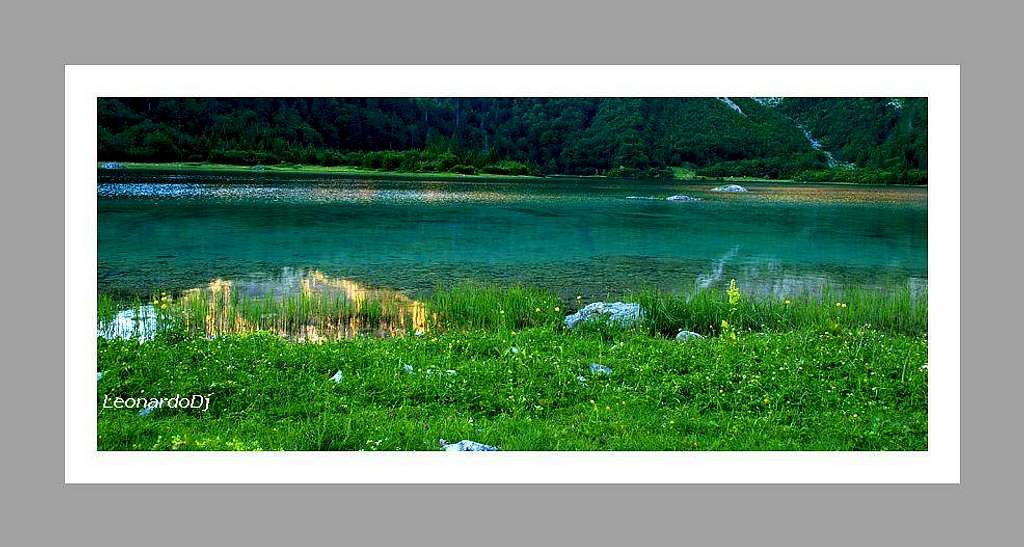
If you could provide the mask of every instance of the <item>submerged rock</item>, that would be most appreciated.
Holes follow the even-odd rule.
[[[675,337],[676,341],[684,342],[693,339],[702,339],[705,337],[695,332],[690,331],[682,330]]]
[[[595,302],[586,306],[575,313],[566,317],[564,321],[565,327],[571,329],[581,322],[587,322],[601,317],[610,324],[623,327],[631,327],[644,317],[644,311],[639,304],[618,302],[611,303]]]
[[[676,195],[670,196],[666,198],[667,201],[690,202],[696,202],[702,199],[686,195],[678,194],[680,195]]]
[[[727,184],[729,185],[720,186],[712,189],[712,191],[717,192],[723,192],[736,193],[747,192],[748,190],[740,185],[732,184]]]
[[[330,379],[335,383],[339,383],[342,381],[343,377],[344,376],[342,371],[338,370]]]
[[[456,443],[448,443],[445,439],[440,439],[441,449],[447,451],[496,451],[500,450],[496,447],[469,440],[462,440]]]
[[[591,363],[589,366],[589,370],[591,374],[596,375],[600,375],[607,376],[612,374],[613,370],[609,367],[596,363]]]
[[[116,162],[105,162],[101,164],[101,169],[123,169],[124,167],[122,163]]]
[[[655,200],[659,199],[653,196],[636,196],[630,195],[632,196],[626,196],[625,200],[626,199],[637,200]]]

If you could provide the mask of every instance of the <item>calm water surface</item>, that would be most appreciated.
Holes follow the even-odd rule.
[[[748,194],[711,193],[712,184],[563,179],[536,181],[415,181],[288,176],[119,172],[100,174],[98,189],[98,281],[101,292],[146,293],[153,289],[183,290],[226,278],[254,292],[299,290],[310,273],[420,295],[439,285],[465,280],[542,285],[566,296],[583,294],[588,300],[648,286],[677,291],[721,285],[733,277],[745,290],[783,295],[832,285],[880,288],[909,285],[916,289],[927,287],[927,190],[922,188],[767,184],[746,184]],[[659,199],[678,193],[700,198],[700,202],[672,202]]]

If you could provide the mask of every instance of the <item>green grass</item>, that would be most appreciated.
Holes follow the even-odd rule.
[[[927,448],[927,343],[923,337],[896,336],[866,329],[834,334],[810,331],[741,334],[736,340],[721,338],[682,343],[630,331],[618,332],[611,341],[598,334],[560,333],[546,326],[516,332],[452,331],[442,335],[383,339],[361,338],[323,344],[299,344],[266,334],[180,341],[162,338],[142,344],[124,340],[99,340],[99,403],[104,395],[175,394],[210,394],[208,412],[159,410],[144,418],[129,410],[100,409],[97,444],[101,450],[199,449],[328,450],[436,450],[440,439],[472,439],[508,450],[922,450]],[[586,371],[590,362],[602,363],[615,371],[608,377],[593,377]],[[345,375],[339,384],[329,379],[338,369]]]
[[[710,177],[697,174],[697,169],[693,167],[677,166],[670,167],[675,179],[687,181],[712,181],[735,182],[795,182],[795,179],[790,178],[784,179],[774,179],[762,177],[744,176],[732,176]]]
[[[98,339],[98,403],[109,397],[210,394],[210,411],[160,409],[145,417],[133,410],[100,408],[97,446],[103,450],[437,450],[439,439],[471,439],[509,450],[922,450],[927,448],[927,298],[902,291],[890,294],[855,291],[775,300],[742,296],[732,305],[723,291],[704,291],[683,297],[648,291],[630,296],[649,309],[646,321],[632,330],[603,327],[566,331],[562,317],[584,303],[560,302],[552,293],[535,288],[461,285],[438,290],[424,303],[432,326],[423,336],[365,337],[302,344],[265,331],[233,334],[230,324],[215,333],[189,328],[189,322],[208,324],[211,304],[275,333],[284,320],[303,325],[349,313],[380,319],[388,309],[306,295],[251,300],[226,290],[221,303],[209,298],[168,297],[159,318],[165,328],[151,341]],[[709,338],[681,343],[670,338],[680,327],[704,333]],[[97,322],[116,313],[117,303],[101,295]],[[611,376],[593,376],[587,371],[590,362],[612,367]],[[718,335],[723,316],[731,322],[737,337]],[[340,384],[329,380],[339,369],[344,374]]]
[[[498,330],[511,330],[539,326],[553,327],[561,322],[564,316],[563,305],[554,293],[542,289],[520,286],[505,288],[475,284],[460,284],[450,288],[438,289],[428,301],[428,307],[437,314],[439,324],[447,328],[464,329],[476,328]]]
[[[897,334],[922,334],[928,331],[927,292],[914,296],[907,287],[884,292],[850,289],[842,291],[826,288],[819,294],[798,294],[787,297],[755,298],[743,295],[735,306],[730,305],[725,291],[704,290],[685,295],[679,295],[650,290],[628,295],[626,299],[641,304],[648,313],[649,326],[652,332],[670,336],[684,329],[710,335],[720,334],[722,320],[726,320],[735,328],[754,331],[780,331],[807,328],[816,328],[834,331],[865,326]]]

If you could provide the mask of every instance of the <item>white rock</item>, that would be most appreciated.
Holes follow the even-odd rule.
[[[676,335],[675,340],[678,341],[683,342],[687,341],[691,339],[703,339],[704,337],[697,333],[690,331],[682,330]]]
[[[645,313],[639,304],[618,302],[611,303],[599,302],[594,302],[581,309],[577,312],[566,317],[564,321],[565,327],[571,329],[581,322],[586,322],[598,317],[605,317],[608,323],[623,327],[631,327],[644,317]]]
[[[712,191],[717,192],[740,193],[749,191],[747,189],[739,185],[733,184],[726,185],[720,186],[712,189]]]
[[[469,440],[462,440],[456,443],[449,443],[443,439],[440,439],[441,449],[447,451],[496,451],[500,450],[496,447]]]
[[[343,377],[343,373],[340,369],[330,378],[333,382],[338,383],[342,381]]]

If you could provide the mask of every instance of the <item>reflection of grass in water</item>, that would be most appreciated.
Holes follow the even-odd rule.
[[[586,302],[576,299],[562,299],[550,290],[518,285],[506,288],[475,283],[463,283],[437,290],[422,304],[393,291],[367,291],[355,297],[336,292],[304,292],[285,295],[246,296],[232,287],[189,290],[177,300],[158,292],[153,299],[158,330],[213,336],[267,331],[301,339],[341,338],[363,333],[397,335],[430,329],[456,329],[519,330],[539,326],[558,327],[566,315],[579,309]],[[651,288],[625,295],[622,299],[639,303],[646,311],[646,326],[652,334],[672,336],[681,329],[717,336],[725,319],[734,330],[772,332],[810,328],[832,331],[868,326],[883,331],[904,334],[918,334],[927,332],[927,290],[916,294],[907,287],[888,291],[826,288],[818,293],[806,292],[789,296],[744,296],[731,305],[727,291],[712,288],[679,295]],[[122,305],[106,294],[98,297],[97,323],[101,330],[108,327]],[[136,300],[127,307],[138,310],[141,304]]]
[[[175,305],[186,332],[213,335],[267,331],[305,338],[337,337],[355,333],[362,330],[373,331],[382,329],[391,333],[416,329],[416,314],[402,307],[412,308],[420,304],[401,299],[394,293],[369,294],[357,299],[335,292],[303,292],[279,296],[268,294],[261,297],[250,297],[229,286],[211,290],[205,289],[188,291]]]

